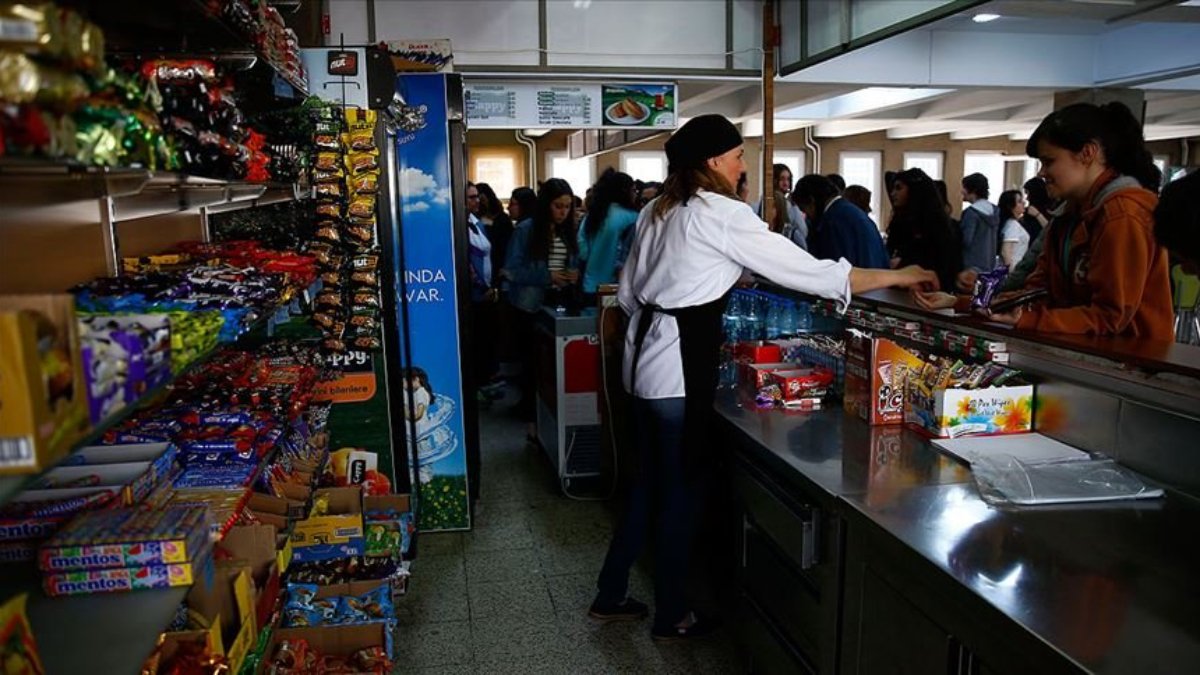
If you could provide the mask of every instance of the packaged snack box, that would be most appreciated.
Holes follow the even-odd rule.
[[[847,412],[858,416],[873,425],[902,424],[905,418],[904,403],[907,378],[910,372],[919,371],[924,363],[917,355],[886,338],[878,338],[851,328],[847,333],[844,408]]]

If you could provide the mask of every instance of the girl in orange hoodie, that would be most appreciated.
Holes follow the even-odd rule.
[[[1022,291],[1046,289],[1047,299],[1006,313],[988,314],[990,320],[1022,328],[1048,332],[1105,335],[1126,335],[1171,342],[1174,330],[1167,253],[1155,240],[1153,216],[1161,175],[1146,148],[1140,124],[1125,105],[1113,101],[1102,106],[1082,102],[1054,111],[1042,121],[1027,143],[1026,153],[1042,162],[1039,173],[1052,197],[1063,201],[1050,224],[1043,250]],[[942,293],[917,293],[917,302],[930,310],[969,304],[969,300]]]

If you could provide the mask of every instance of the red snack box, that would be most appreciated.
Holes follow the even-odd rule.
[[[782,353],[781,348],[777,343],[761,341],[739,342],[735,347],[735,357],[739,360],[757,364],[768,363],[779,363],[782,359]]]
[[[791,363],[747,363],[742,365],[741,382],[747,386],[751,387],[756,391],[769,383],[769,378],[772,373],[779,371],[787,371],[802,368],[801,364]]]
[[[768,374],[768,381],[779,385],[785,401],[807,398],[812,398],[816,392],[825,392],[834,381],[834,374],[828,369],[818,367],[776,371]]]

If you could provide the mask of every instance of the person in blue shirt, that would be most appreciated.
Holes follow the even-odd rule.
[[[799,180],[791,197],[805,214],[810,224],[809,251],[816,258],[837,260],[843,258],[856,268],[886,269],[890,267],[887,252],[878,229],[870,218],[859,208],[840,196],[837,187],[826,177],[810,173]]]
[[[579,231],[578,243],[579,259],[583,267],[582,291],[586,294],[595,294],[600,285],[615,283],[617,278],[618,258],[621,241],[638,220],[634,179],[627,174],[608,168],[593,187],[591,202]]]

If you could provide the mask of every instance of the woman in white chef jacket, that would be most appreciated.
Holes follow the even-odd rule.
[[[648,606],[627,596],[629,571],[640,554],[653,522],[656,554],[654,640],[681,640],[708,633],[716,623],[692,612],[684,593],[693,531],[711,462],[707,441],[718,373],[722,315],[730,292],[747,268],[792,289],[835,300],[844,309],[853,293],[891,286],[936,287],[936,275],[918,267],[889,270],[857,269],[845,261],[818,260],[769,229],[747,204],[737,200],[734,187],[745,168],[741,134],[720,114],[692,118],[665,143],[670,173],[659,196],[640,212],[634,243],[620,277],[619,302],[630,318],[624,354],[624,382],[633,397],[633,421],[641,463],[598,581],[598,594],[588,614],[602,621],[641,619],[648,614]]]

